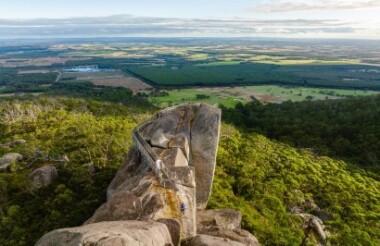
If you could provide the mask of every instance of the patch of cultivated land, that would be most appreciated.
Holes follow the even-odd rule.
[[[62,79],[75,77],[78,80],[86,80],[98,85],[117,87],[123,87],[128,88],[134,91],[149,89],[152,87],[139,79],[134,77],[119,70],[104,70],[106,71],[92,72],[74,72],[76,73],[68,72],[62,74]]]
[[[149,100],[157,106],[161,107],[188,102],[203,102],[213,104],[219,104],[228,107],[233,107],[239,102],[246,102],[252,99],[253,97],[264,103],[279,103],[290,100],[293,101],[314,100],[337,99],[349,96],[366,96],[380,93],[376,91],[356,90],[332,89],[300,87],[276,86],[267,85],[269,86],[252,86],[230,87],[213,87],[185,89],[165,90],[170,95],[163,96],[149,97]]]
[[[51,57],[43,57],[41,58],[32,58],[34,59],[24,58],[4,59],[0,59],[0,66],[10,68],[14,68],[28,66],[32,66],[36,67],[43,66],[50,66],[54,64],[63,64],[67,62],[69,60],[85,60],[89,58],[73,58]]]
[[[166,96],[152,96],[148,99],[154,104],[159,107],[166,107],[178,104],[187,103],[193,103],[202,102],[207,103],[212,105],[215,104],[222,105],[228,107],[233,107],[239,102],[244,102],[244,99],[221,93],[212,91],[207,88],[195,88],[191,89],[186,89],[164,90],[169,94]],[[196,96],[204,97],[200,99]]]
[[[39,69],[35,70],[24,70],[18,71],[18,74],[34,74],[38,73],[36,74],[41,73],[48,73],[51,71],[44,69],[37,70]]]

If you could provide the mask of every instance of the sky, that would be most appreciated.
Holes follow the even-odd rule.
[[[0,38],[25,38],[76,37],[274,37],[297,38],[329,38],[380,39],[380,0],[234,0],[140,0],[136,1],[120,0],[32,0],[16,0],[8,1],[2,0],[0,4]]]

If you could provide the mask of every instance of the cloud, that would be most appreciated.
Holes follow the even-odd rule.
[[[248,9],[253,12],[263,12],[267,13],[278,12],[292,12],[307,11],[340,10],[350,10],[359,9],[380,7],[380,0],[277,0],[273,1],[268,1],[263,4],[258,5]]]
[[[161,36],[164,37],[192,36],[207,37],[211,36],[222,37],[244,36],[249,37],[272,36],[292,37],[303,36],[306,34],[311,37],[314,34],[319,37],[323,37],[323,35],[330,37],[339,37],[343,35],[353,37],[357,37],[365,38],[363,33],[379,33],[379,28],[376,28],[370,32],[365,29],[368,23],[364,22],[352,22],[330,19],[300,19],[268,20],[238,19],[189,19],[173,18],[141,17],[126,15],[116,15],[118,16],[57,19],[3,20],[0,19],[0,37],[15,38],[26,38],[30,37],[37,38],[60,37],[142,37],[150,36],[155,37]]]

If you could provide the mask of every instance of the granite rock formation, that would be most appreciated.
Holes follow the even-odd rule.
[[[38,189],[43,188],[49,186],[57,177],[58,179],[58,173],[56,168],[52,165],[46,165],[44,166],[39,168],[35,170],[31,173],[29,175],[29,179],[31,183],[31,185],[34,189]]]
[[[43,236],[36,244],[40,246],[71,246],[86,245],[109,246],[123,246],[127,245],[132,246],[142,246],[173,245],[171,237],[167,227],[164,224],[156,222],[134,221],[114,221],[112,222],[104,222],[92,224],[71,228],[57,229]]]
[[[89,237],[93,243],[97,236],[92,234],[93,228],[98,228],[100,234],[107,240],[95,245],[113,245],[122,242],[126,242],[133,246],[132,241],[125,241],[128,236],[138,232],[130,226],[141,221],[146,221],[146,231],[153,230],[157,227],[166,227],[166,232],[162,231],[152,234],[155,239],[157,233],[163,233],[163,241],[158,242],[154,245],[178,245],[182,242],[188,242],[192,245],[258,245],[256,238],[248,232],[240,229],[241,219],[241,213],[233,210],[219,210],[205,211],[210,194],[213,180],[220,129],[221,111],[217,108],[203,104],[183,105],[165,109],[137,128],[133,133],[134,146],[127,155],[125,162],[120,168],[107,189],[107,201],[95,211],[94,215],[86,221],[82,227],[56,230],[44,236],[36,245],[49,245],[46,240],[65,240],[70,245],[83,245]],[[114,223],[116,229],[125,226],[132,228],[129,232],[120,233],[119,240],[114,236],[118,233],[106,227],[107,223]],[[143,238],[139,245],[152,245]],[[167,233],[170,238],[170,243],[166,241]],[[82,237],[76,236],[78,232]]]
[[[4,172],[4,171],[8,170],[9,166],[19,161],[23,160],[23,156],[21,154],[17,153],[9,153],[0,158],[0,172]]]

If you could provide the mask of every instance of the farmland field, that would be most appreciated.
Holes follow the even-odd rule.
[[[207,87],[197,88],[181,89],[163,90],[169,94],[158,96],[150,96],[149,99],[152,103],[159,107],[164,107],[177,104],[186,103],[205,102],[205,103],[222,105],[226,107],[233,107],[239,102],[246,102],[250,100],[254,97],[255,98],[263,103],[279,103],[290,100],[292,101],[315,100],[336,99],[353,96],[367,96],[380,93],[376,91],[356,90],[334,89],[302,87],[279,86],[240,86],[236,87]]]
[[[152,88],[149,85],[134,77],[119,70],[103,70],[105,71],[91,72],[66,72],[62,74],[61,80],[65,80],[67,79],[72,80],[89,81],[96,85],[108,86],[115,87],[123,87],[128,88],[134,91],[142,90]]]
[[[210,94],[201,100],[231,106],[238,102],[250,100],[251,95],[264,102],[280,102],[288,100],[298,101],[306,98],[310,100],[339,98],[338,94],[310,92],[308,88],[323,88],[333,91],[340,89],[355,90],[380,90],[379,44],[373,42],[363,43],[346,43],[342,41],[311,43],[307,41],[275,41],[212,39],[208,40],[174,39],[156,40],[152,39],[132,40],[125,39],[118,41],[57,42],[49,44],[25,46],[21,49],[13,46],[0,47],[0,77],[1,93],[27,92],[32,93],[47,91],[45,85],[57,82],[64,83],[68,81],[89,82],[99,86],[124,87],[136,92],[145,91],[153,87],[163,90],[174,89],[182,89],[179,91],[171,90],[169,98],[154,98],[160,104],[169,104],[179,101],[194,101],[199,89],[194,87],[203,87],[202,94]],[[70,69],[83,66],[98,67],[100,71],[87,73],[86,72],[74,73]],[[287,90],[277,86],[299,87],[304,89]],[[253,86],[261,86],[252,91]]]

